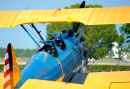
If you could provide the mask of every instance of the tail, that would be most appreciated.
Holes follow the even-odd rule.
[[[4,73],[4,80],[3,89],[14,89],[14,88],[21,78],[19,70],[18,65],[15,54],[13,47],[14,46],[10,43],[9,43],[7,48],[6,51],[5,58]]]

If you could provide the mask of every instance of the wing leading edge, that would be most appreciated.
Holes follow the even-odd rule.
[[[23,24],[36,23],[43,23],[66,22],[78,22],[82,23],[86,25],[94,25],[111,24],[128,23],[130,23],[130,6],[126,6],[128,7],[119,7],[101,8],[90,8],[68,9],[62,9],[44,10],[30,10],[12,11],[0,11],[0,27],[12,27]]]

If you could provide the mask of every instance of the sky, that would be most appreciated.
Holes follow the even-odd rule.
[[[83,1],[81,0],[0,0],[0,10],[26,10],[26,8],[27,8],[31,10],[37,10],[41,9],[39,10],[46,9],[58,9],[56,8],[64,9],[66,5],[67,6],[70,6],[77,3],[81,3]],[[36,45],[23,29],[19,26],[15,26],[17,27],[9,28],[0,28],[0,47],[2,47],[6,48],[8,44],[8,43],[12,43],[14,48],[25,49],[36,49],[37,47]],[[103,6],[104,7],[117,7],[126,6],[130,6],[130,0],[84,0],[86,1],[86,5],[90,4],[94,5],[95,4],[99,4]],[[46,24],[38,24],[40,25],[36,25],[38,29],[39,30],[40,30],[42,35],[45,40],[46,38]],[[122,25],[120,24],[116,26],[117,30]]]

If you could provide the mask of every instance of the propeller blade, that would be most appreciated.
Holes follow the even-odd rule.
[[[80,23],[73,23],[73,29],[76,34],[80,25]],[[85,6],[85,1],[83,1],[80,6],[80,8],[84,8]]]
[[[85,1],[83,1],[80,6],[80,8],[84,8],[85,6]]]

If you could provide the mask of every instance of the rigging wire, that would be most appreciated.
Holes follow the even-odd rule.
[[[40,40],[40,38],[38,36],[36,36],[36,34],[35,34],[34,29],[31,27],[32,31],[29,30],[30,33],[32,33],[34,35],[35,38],[39,39],[37,40],[38,43],[38,40]],[[30,25],[31,26],[31,25]]]
[[[38,42],[40,42],[40,38],[37,36],[36,35],[33,28],[31,26],[29,30],[28,28],[28,32],[32,34],[33,37],[35,37],[36,42],[40,43]],[[37,45],[35,43],[35,45],[37,49]],[[31,30],[30,31],[30,29],[31,29]]]
[[[32,33],[36,39],[37,42],[38,42],[39,45],[39,41],[38,40],[40,40],[40,38],[38,38],[38,36],[36,36],[34,30],[32,27],[30,27],[32,29],[32,32],[30,31],[30,33]],[[36,43],[35,45],[37,47]],[[31,26],[31,25],[30,25]]]

